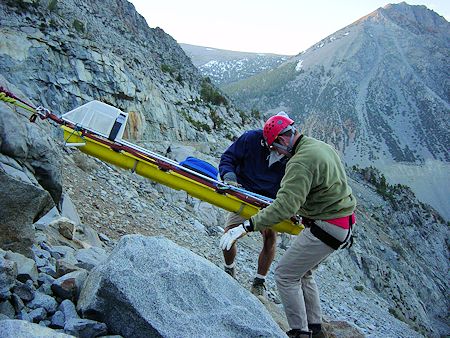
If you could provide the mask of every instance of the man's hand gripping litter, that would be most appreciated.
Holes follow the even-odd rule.
[[[223,234],[220,240],[220,249],[228,251],[238,239],[245,236],[249,232],[250,232],[251,225],[248,219],[244,223],[230,229]]]

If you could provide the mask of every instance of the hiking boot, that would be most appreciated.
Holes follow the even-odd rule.
[[[225,265],[224,270],[225,272],[231,276],[231,277],[236,278],[236,274],[235,267],[226,267]]]
[[[299,329],[293,329],[287,332],[286,333],[289,338],[311,338],[312,336],[312,332],[310,331],[303,331]]]
[[[326,332],[325,328],[320,324],[308,324],[308,328],[312,331],[312,337],[315,338],[328,338],[328,334]]]
[[[252,295],[253,293],[256,297],[266,299],[266,291],[265,280],[257,277],[255,277],[251,289]]]
[[[322,330],[312,334],[312,338],[327,338],[329,337],[323,329]]]

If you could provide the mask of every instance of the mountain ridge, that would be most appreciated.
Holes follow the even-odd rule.
[[[185,44],[179,44],[191,59],[193,63],[203,75],[209,77],[213,83],[219,86],[235,82],[242,79],[275,67],[289,58],[291,56],[268,53],[257,53],[233,51],[207,47]]]
[[[390,181],[410,185],[421,199],[436,206],[440,203],[438,197],[433,195],[433,189],[449,196],[450,190],[438,184],[428,189],[412,176],[406,181],[392,169],[401,162],[423,167],[427,161],[436,161],[449,167],[450,155],[448,151],[450,140],[448,116],[450,112],[450,72],[447,66],[450,59],[450,25],[444,18],[422,6],[410,6],[404,3],[379,9],[330,35],[272,70],[222,87],[234,101],[244,109],[254,109],[271,113],[281,110],[289,111],[305,133],[330,143],[338,149],[347,164],[364,166],[375,165],[383,171],[388,171]],[[438,209],[450,220],[450,207],[441,205]],[[416,26],[417,20],[426,22]],[[427,179],[432,179],[435,174],[431,173]],[[440,172],[440,176],[450,177]]]

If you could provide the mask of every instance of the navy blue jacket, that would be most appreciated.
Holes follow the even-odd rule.
[[[267,197],[274,198],[280,186],[280,181],[284,175],[285,165],[279,162],[274,163],[269,169],[268,162],[269,151],[267,147],[263,145],[263,134],[262,130],[250,130],[241,135],[222,155],[219,166],[219,170],[221,178],[228,172],[235,172],[238,182],[245,189],[250,191]]]

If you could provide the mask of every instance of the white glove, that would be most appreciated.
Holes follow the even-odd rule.
[[[246,235],[247,235],[247,231],[244,226],[244,224],[240,224],[240,225],[229,230],[223,235],[222,236],[220,240],[220,248],[223,250],[230,250],[230,249],[237,239],[238,239]]]

